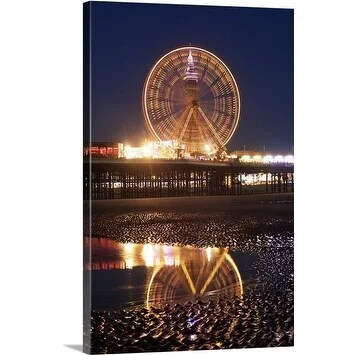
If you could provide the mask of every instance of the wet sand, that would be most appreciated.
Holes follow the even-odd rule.
[[[122,243],[158,243],[183,246],[188,245],[201,248],[208,247],[226,247],[242,252],[258,251],[273,243],[273,245],[293,242],[293,194],[276,194],[278,195],[207,197],[193,197],[123,200],[107,201],[93,201],[92,206],[92,215],[91,232],[93,237],[108,237]],[[84,235],[89,235],[88,223],[85,223]]]
[[[122,243],[161,243],[173,245],[190,245],[198,247],[226,247],[232,250],[254,254],[259,256],[253,266],[253,271],[258,282],[246,288],[242,300],[237,297],[206,301],[193,300],[184,304],[166,305],[162,304],[148,311],[143,306],[104,311],[93,311],[91,319],[92,339],[92,353],[105,353],[209,349],[278,346],[293,346],[293,194],[267,195],[169,198],[105,201],[94,201],[92,207],[92,235],[110,238]]]
[[[229,196],[210,196],[188,197],[172,197],[154,198],[103,200],[98,200],[92,201],[92,213],[121,212],[192,212],[200,211],[203,212],[231,212],[235,214],[266,214],[271,215],[276,213],[281,215],[293,213],[293,193],[280,193],[276,194],[262,194]],[[86,206],[90,203],[84,200],[84,205]]]

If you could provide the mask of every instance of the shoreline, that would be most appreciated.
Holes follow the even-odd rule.
[[[209,196],[201,198],[193,197],[139,199],[131,200],[113,200],[93,201],[91,219],[88,216],[84,217],[84,237],[106,237],[121,243],[134,243],[143,244],[152,243],[182,246],[187,245],[200,248],[213,247],[222,248],[227,247],[231,250],[244,252],[255,251],[261,251],[269,245],[270,239],[277,244],[283,244],[282,238],[293,245],[294,220],[294,206],[293,194],[288,194],[248,196]],[[285,237],[279,238],[280,233]]]
[[[199,212],[215,212],[219,213],[232,212],[239,214],[265,214],[270,215],[287,214],[292,215],[294,208],[294,193],[288,193],[256,194],[228,196],[199,196],[177,197],[138,198],[134,199],[98,200],[86,200],[83,202],[84,210],[89,208],[91,204],[93,214],[123,212]]]

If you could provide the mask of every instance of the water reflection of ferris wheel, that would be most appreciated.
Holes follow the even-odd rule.
[[[156,266],[153,270],[147,287],[146,306],[148,309],[152,306],[167,303],[171,303],[184,302],[188,300],[225,296],[232,297],[236,296],[240,298],[243,294],[243,286],[240,273],[235,263],[226,250],[214,248],[215,249],[208,248],[198,255],[196,253],[180,258],[179,263],[174,265]]]

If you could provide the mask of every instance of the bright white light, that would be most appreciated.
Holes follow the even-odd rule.
[[[162,248],[163,252],[168,254],[168,252],[169,254],[172,248],[170,245],[163,245]]]
[[[128,145],[124,145],[124,155],[122,155],[128,159],[153,158],[158,158],[169,159],[173,158],[175,153],[173,149],[177,148],[178,146],[176,141],[151,141],[144,145],[137,147],[132,147]]]
[[[275,162],[283,162],[284,160],[283,156],[279,155],[277,156],[275,156],[274,161]]]
[[[134,248],[135,245],[132,243],[127,243],[123,245],[124,249],[124,252],[127,253],[131,254],[133,252]]]
[[[128,269],[132,269],[134,265],[134,252],[135,244],[131,243],[127,243],[123,245],[123,251],[125,262],[125,267]]]
[[[144,145],[142,149],[143,153],[143,156],[146,157],[151,157],[153,154],[153,148],[151,143],[147,143],[149,144]]]
[[[242,160],[246,162],[247,162],[251,161],[251,157],[248,155],[243,155],[241,159]]]
[[[154,251],[152,245],[146,244],[143,247],[143,252],[142,252],[145,263],[147,267],[151,267],[154,266]]]
[[[262,161],[262,157],[259,155],[255,155],[253,159],[254,161],[258,162]]]
[[[174,258],[175,257],[170,256],[166,256],[168,255],[164,256],[164,265],[170,266],[174,266],[175,263],[173,262],[175,261]]]
[[[285,156],[284,161],[287,163],[294,163],[294,157],[291,155],[287,155],[289,156]]]
[[[210,145],[206,144],[205,145],[205,150],[206,152],[210,152],[211,150],[211,149]]]
[[[134,147],[133,149],[130,145],[125,145],[124,148],[124,155],[127,159],[131,159],[136,157],[136,153],[135,155]]]
[[[137,147],[125,146],[124,153],[125,157],[128,159],[132,159],[141,158],[145,157],[145,147]]]
[[[273,162],[273,157],[271,155],[267,155],[266,157],[265,155],[263,159],[264,163],[269,163]]]
[[[207,260],[210,261],[211,259],[212,250],[211,247],[207,247],[209,248],[206,248]]]
[[[134,265],[133,259],[126,259],[125,261],[125,265],[126,269],[132,269]]]

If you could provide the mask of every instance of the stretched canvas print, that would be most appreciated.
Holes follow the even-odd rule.
[[[83,178],[84,234],[83,238],[84,308],[84,352],[96,354],[251,348],[294,346],[294,294],[293,255],[294,237],[293,80],[294,38],[292,9],[102,2],[84,2],[84,121]]]

